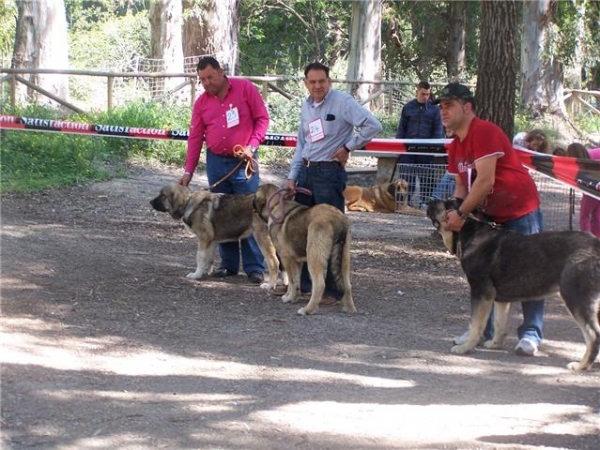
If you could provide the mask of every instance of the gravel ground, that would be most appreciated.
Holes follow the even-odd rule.
[[[464,356],[450,355],[451,339],[465,330],[469,315],[468,288],[457,260],[446,252],[425,217],[351,212],[353,287],[358,314],[343,314],[338,305],[322,306],[314,317],[296,316],[297,305],[290,305],[247,282],[246,276],[192,281],[184,277],[195,265],[195,240],[182,224],[151,209],[149,202],[163,185],[175,181],[181,170],[162,166],[135,166],[127,178],[33,194],[7,194],[2,196],[1,439],[3,449],[117,449],[361,449],[600,449],[600,363],[584,375],[569,372],[565,364],[582,356],[584,348],[581,334],[561,303],[548,301],[545,329],[546,339],[537,358],[517,357],[512,351],[521,310],[514,308],[506,350],[483,350]],[[262,181],[281,183],[286,169],[275,165],[262,167]],[[369,184],[371,173],[350,176],[350,184]],[[196,177],[195,186],[206,186],[204,177]]]

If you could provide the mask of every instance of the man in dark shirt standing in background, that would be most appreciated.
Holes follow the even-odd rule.
[[[444,138],[443,128],[438,105],[433,105],[430,100],[431,92],[430,83],[421,80],[417,86],[416,98],[406,103],[402,109],[396,136],[397,139],[440,139]],[[434,185],[433,160],[435,156],[423,155],[407,155],[399,155],[398,162],[402,164],[399,173],[399,177],[405,179],[409,185],[409,200],[415,203],[414,194],[417,177],[419,179],[421,203],[426,205],[431,198]],[[413,205],[419,207],[418,203]]]

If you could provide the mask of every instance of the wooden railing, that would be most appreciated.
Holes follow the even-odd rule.
[[[133,79],[156,80],[164,80],[168,78],[184,78],[184,82],[166,92],[153,93],[150,98],[160,101],[162,97],[172,97],[180,93],[192,105],[198,93],[197,75],[193,73],[165,73],[93,71],[73,69],[60,70],[48,69],[20,69],[0,68],[0,74],[5,74],[1,79],[3,85],[7,82],[11,105],[14,107],[19,102],[17,91],[19,82],[31,90],[60,104],[69,109],[79,112],[84,112],[82,107],[75,104],[72,100],[60,98],[28,80],[29,75],[40,74],[64,75],[72,77],[92,77],[106,79],[103,83],[106,97],[105,106],[110,111],[117,103],[118,94],[115,85],[115,80],[129,80]],[[370,104],[372,111],[375,107],[390,115],[398,114],[402,104],[414,97],[415,83],[408,81],[357,80],[339,79],[333,79],[334,82],[344,85],[343,89],[349,91],[350,85],[361,84],[368,84],[372,86],[372,94],[367,98],[360,101],[363,105]],[[286,100],[301,99],[307,95],[302,82],[303,76],[243,76],[258,86],[266,102],[270,94],[282,95]],[[443,86],[444,83],[432,83],[433,86]],[[140,98],[149,94],[140,92]]]

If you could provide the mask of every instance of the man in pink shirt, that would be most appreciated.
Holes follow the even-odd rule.
[[[204,57],[198,62],[197,69],[200,81],[205,91],[194,104],[187,148],[185,171],[178,183],[188,187],[198,163],[203,144],[206,143],[206,173],[212,192],[228,194],[242,194],[256,192],[260,182],[258,170],[248,178],[244,164],[228,176],[241,160],[233,154],[236,147],[243,151],[243,158],[258,161],[257,148],[264,139],[269,123],[269,116],[265,105],[256,87],[248,80],[227,77],[217,60],[211,57]],[[221,266],[212,275],[220,278],[237,275],[240,267],[240,247],[243,264],[243,269],[252,283],[261,284],[264,278],[264,258],[253,236],[239,241],[220,244]]]

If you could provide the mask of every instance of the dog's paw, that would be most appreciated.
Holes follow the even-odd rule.
[[[576,362],[571,362],[567,364],[567,368],[573,371],[583,371],[588,369],[592,366],[581,362],[574,361]]]
[[[468,353],[473,350],[473,348],[467,345],[463,344],[459,345],[456,345],[451,348],[451,353],[458,354],[464,354]]]
[[[306,316],[307,315],[313,314],[316,310],[310,310],[305,307],[301,307],[297,312],[298,315]]]
[[[185,276],[189,279],[200,280],[198,279],[202,278],[202,275],[204,275],[200,272],[196,272],[198,271],[190,273]]]
[[[487,341],[483,341],[481,345],[485,348],[488,349],[500,349],[503,347],[503,343],[501,342],[497,342],[493,340],[485,340]]]
[[[269,282],[265,282],[260,285],[261,290],[262,289],[268,290],[272,290],[276,287]]]
[[[293,302],[293,300],[292,296],[288,293],[287,293],[282,296],[282,300],[284,303]]]
[[[356,306],[346,307],[348,306],[343,306],[342,309],[343,312],[348,313],[356,313],[357,311],[355,307]]]

